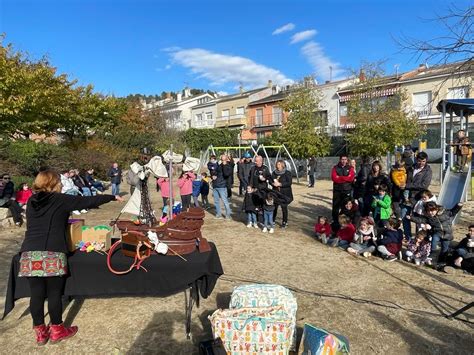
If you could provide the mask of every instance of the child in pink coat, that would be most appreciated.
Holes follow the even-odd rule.
[[[161,178],[157,179],[157,185],[159,186],[161,193],[163,201],[163,206],[167,206],[170,196],[170,179],[166,177],[167,178]],[[174,190],[173,193],[172,199],[174,200]]]
[[[182,205],[183,210],[187,210],[190,207],[192,194],[192,185],[193,181],[196,177],[192,170],[187,172],[183,172],[179,178],[178,179],[177,184],[180,190]]]

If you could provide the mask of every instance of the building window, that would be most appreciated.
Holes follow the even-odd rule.
[[[226,110],[222,110],[221,115],[224,118],[228,118],[230,116],[230,112],[229,109],[224,109]]]
[[[243,106],[239,107],[237,107],[236,110],[236,115],[244,115],[245,113],[245,107]]]
[[[341,104],[339,108],[339,112],[340,116],[345,117],[348,115],[347,105],[345,104]]]
[[[212,112],[207,112],[206,115],[206,120],[209,122],[207,123],[211,123],[213,118]]]
[[[412,102],[414,111],[416,112],[419,117],[425,117],[430,115],[431,113],[432,94],[431,91],[425,91],[423,92],[414,93],[413,96],[413,100]]]
[[[202,125],[203,121],[203,115],[201,114],[196,114],[195,117],[196,125]]]
[[[263,109],[256,109],[256,126],[261,126],[263,123]]]
[[[314,121],[315,127],[324,127],[328,126],[328,111],[326,110],[322,111],[319,111],[315,112],[315,116]]]
[[[280,124],[282,123],[283,113],[282,115],[282,110],[280,107],[276,106],[275,106],[273,107],[272,108],[272,123],[275,124]]]
[[[257,132],[257,140],[259,140],[265,138],[265,132]]]
[[[469,97],[469,88],[466,86],[462,86],[464,87],[459,87],[449,88],[448,90],[447,99],[464,99]]]

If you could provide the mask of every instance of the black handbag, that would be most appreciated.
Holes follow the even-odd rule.
[[[199,345],[199,354],[202,355],[226,355],[227,353],[224,347],[222,340],[218,336],[218,338],[201,342]]]

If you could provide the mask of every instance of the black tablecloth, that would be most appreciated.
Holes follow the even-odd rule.
[[[68,296],[83,296],[87,297],[102,296],[110,297],[123,296],[153,296],[164,297],[172,295],[191,287],[191,296],[198,302],[199,294],[206,299],[211,293],[219,276],[223,274],[222,268],[217,250],[214,244],[210,243],[212,251],[204,253],[195,252],[184,256],[187,262],[176,256],[153,255],[141,264],[149,271],[133,269],[130,273],[123,275],[115,275],[109,271],[106,262],[106,256],[94,252],[88,253],[78,251],[68,258],[70,277],[67,276],[64,294]],[[18,277],[20,255],[16,254],[13,259],[11,264],[3,318],[14,308],[14,303],[17,299],[30,296],[30,291],[27,279]],[[112,265],[115,270],[127,270],[134,259],[122,255],[119,249],[112,257]]]

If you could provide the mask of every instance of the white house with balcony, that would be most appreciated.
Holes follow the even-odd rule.
[[[190,91],[187,87],[184,91],[184,96],[179,92],[175,101],[168,102],[161,106],[160,107],[161,114],[165,117],[166,121],[167,127],[179,130],[188,130],[192,125],[193,116],[192,112],[192,108],[198,105],[202,105],[216,98],[208,93],[205,93],[193,96],[190,95]]]
[[[217,99],[213,99],[204,103],[196,105],[191,108],[191,118],[192,116],[191,125],[192,128],[214,128],[216,120],[217,114],[217,104],[216,106]]]

